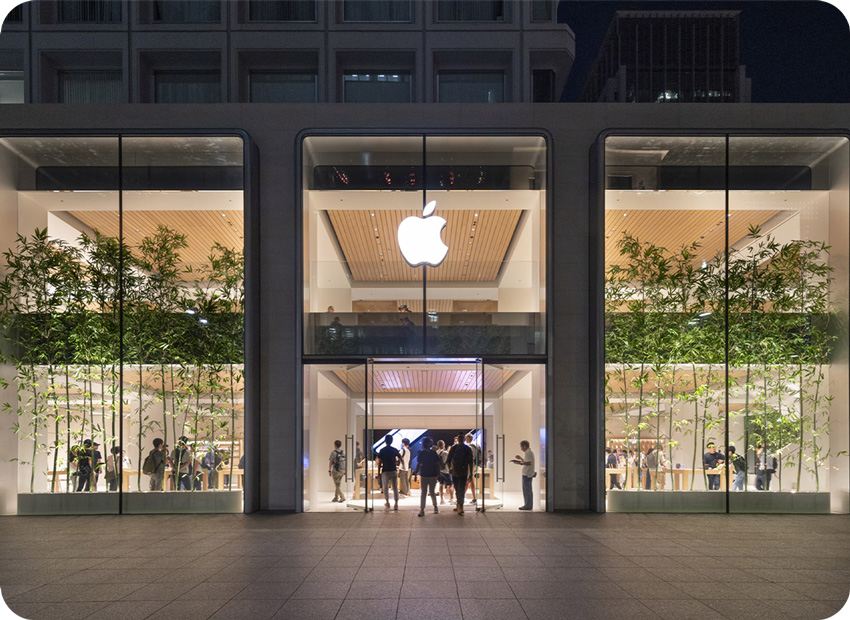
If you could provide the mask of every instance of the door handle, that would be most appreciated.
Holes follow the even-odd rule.
[[[505,434],[497,436],[496,448],[498,453],[494,459],[497,467],[496,478],[497,482],[504,482],[506,478],[505,445]],[[499,476],[498,465],[501,458],[501,479]],[[501,441],[501,446],[500,448],[499,441]]]
[[[345,435],[346,468],[345,469],[345,482],[351,482],[354,478],[353,464],[350,457],[354,452],[354,434],[350,435]],[[352,474],[349,476],[349,471]],[[351,442],[349,445],[349,438]]]

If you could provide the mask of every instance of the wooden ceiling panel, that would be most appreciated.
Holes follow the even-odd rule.
[[[606,268],[616,264],[624,267],[626,262],[620,255],[617,244],[626,232],[642,242],[648,242],[666,249],[670,252],[678,252],[682,246],[696,242],[700,245],[695,262],[710,261],[725,249],[724,210],[692,210],[608,209],[605,213],[605,250]],[[731,245],[747,236],[748,226],[755,225],[760,226],[778,214],[780,210],[749,210],[734,212],[729,220],[729,238]]]
[[[165,226],[176,232],[186,235],[187,247],[180,252],[182,267],[196,270],[209,262],[210,250],[216,242],[226,247],[241,251],[244,245],[243,236],[243,214],[241,210],[181,210],[125,211],[123,230],[126,243],[133,248],[137,248],[145,237],[153,235],[159,226]],[[119,233],[117,211],[73,211],[68,213],[105,236],[117,237]]]
[[[472,393],[481,387],[481,382],[474,369],[460,370],[388,369],[376,368],[373,381],[375,393]],[[495,393],[517,371],[488,368],[484,372],[484,390],[488,393]],[[365,370],[355,369],[346,371],[334,371],[335,375],[347,385],[353,392],[362,393],[365,385]]]
[[[521,216],[522,210],[489,210],[447,210],[438,214],[448,221],[442,235],[443,241],[449,248],[447,257],[441,267],[428,269],[428,278],[432,281],[495,281]],[[421,280],[421,270],[410,267],[404,260],[397,244],[397,229],[403,218],[422,215],[420,210],[328,210],[327,213],[343,254],[355,281],[407,282]]]

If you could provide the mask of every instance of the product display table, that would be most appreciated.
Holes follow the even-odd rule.
[[[700,476],[704,474],[715,474],[720,475],[720,490],[725,489],[725,480],[726,468],[706,469],[673,468],[675,469],[663,469],[658,471],[658,490],[665,490],[667,476],[672,473],[673,479],[673,490],[690,490],[690,480],[693,475]],[[629,467],[627,473],[627,468],[605,468],[605,488],[610,488],[610,481],[609,474],[621,475],[626,474],[624,489],[628,490],[638,488],[638,469],[634,467]],[[662,474],[666,480],[662,482]]]

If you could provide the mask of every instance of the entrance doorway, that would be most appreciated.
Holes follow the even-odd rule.
[[[479,359],[417,360],[369,359],[362,363],[345,365],[312,364],[304,367],[303,506],[305,511],[335,512],[357,510],[370,512],[385,510],[385,502],[374,458],[389,436],[394,447],[409,454],[409,492],[399,498],[399,511],[419,511],[421,492],[418,478],[412,476],[427,437],[449,449],[457,435],[468,437],[476,460],[474,484],[466,488],[465,511],[516,510],[522,505],[521,467],[510,463],[520,453],[520,441],[528,441],[535,456],[534,509],[546,510],[545,481],[546,468],[544,366],[531,364],[489,365]],[[437,486],[437,500],[440,511],[451,512],[453,496],[448,485]],[[343,500],[338,501],[335,478],[339,480]],[[431,498],[427,499],[426,509],[430,512]]]

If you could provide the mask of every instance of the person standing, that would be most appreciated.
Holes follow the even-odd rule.
[[[439,512],[437,504],[435,489],[442,462],[439,454],[433,450],[433,441],[430,437],[426,437],[422,443],[422,449],[417,456],[417,461],[416,474],[421,476],[420,484],[421,492],[419,517],[423,517],[427,498],[430,493],[433,504],[435,515]]]
[[[761,444],[756,451],[756,490],[769,490],[772,476],[775,472],[777,467],[777,459],[767,449],[765,444]]]
[[[410,487],[410,465],[411,459],[410,442],[408,438],[402,438],[402,448],[399,454],[399,459],[398,476],[400,488],[400,494],[404,496],[410,496],[411,492]]]
[[[605,448],[606,456],[606,467],[612,469],[617,469],[619,465],[617,455],[615,455],[610,447]],[[609,490],[616,488],[621,490],[622,488],[618,479],[620,475],[611,473],[609,476],[610,481]]]
[[[647,449],[646,456],[644,460],[645,472],[645,488],[648,490],[656,490],[656,481],[658,469],[658,456],[654,447],[651,446]]]
[[[389,486],[392,484],[394,495],[394,505],[393,510],[397,511],[399,494],[398,485],[398,462],[400,458],[400,453],[392,445],[392,437],[388,434],[385,438],[385,447],[380,450],[376,456],[377,474],[380,478],[385,499],[385,507],[389,509]]]
[[[729,460],[733,466],[735,476],[733,481],[732,490],[744,490],[744,484],[747,472],[746,461],[743,456],[737,454],[735,446],[731,445],[727,447],[727,455]]]
[[[188,491],[192,490],[192,468],[194,459],[186,436],[181,436],[171,456],[176,477],[176,491],[184,490]]]
[[[449,450],[448,460],[455,489],[457,504],[456,510],[459,516],[463,516],[464,512],[463,507],[466,487],[472,476],[474,465],[474,460],[472,452],[468,445],[464,443],[462,434],[457,436],[455,445]]]
[[[75,468],[76,468],[77,483],[76,492],[89,491],[94,474],[92,466],[92,443],[91,439],[85,439],[82,446],[77,448],[73,451]]]
[[[121,450],[121,446],[114,445],[111,450],[111,454],[107,459],[105,467],[105,480],[107,484],[107,491],[113,492],[118,490],[118,462],[120,458]]]
[[[436,453],[440,456],[441,464],[439,478],[439,484],[440,504],[445,504],[444,491],[449,494],[449,502],[453,501],[453,485],[451,476],[449,472],[448,461],[448,452],[445,448],[445,444],[443,440],[438,440]]]
[[[335,487],[332,502],[344,502],[345,498],[341,486],[342,480],[345,474],[345,456],[344,452],[341,448],[342,444],[341,440],[335,440],[334,445],[334,450],[330,453],[329,460],[329,465],[328,474],[332,477]]]
[[[530,449],[530,443],[526,440],[522,440],[519,445],[524,455],[516,455],[512,462],[516,464],[522,465],[522,488],[524,503],[518,510],[533,510],[533,498],[532,479],[536,476],[535,465],[535,455]]]
[[[167,459],[164,442],[160,437],[153,440],[153,448],[148,455],[152,462],[151,469],[152,473],[149,474],[149,491],[162,491]]]
[[[706,470],[711,469],[716,469],[722,465],[725,461],[724,454],[716,452],[716,448],[714,442],[710,442],[706,445],[707,451],[704,455],[704,467]],[[708,484],[708,490],[720,490],[720,474],[707,474]]]

